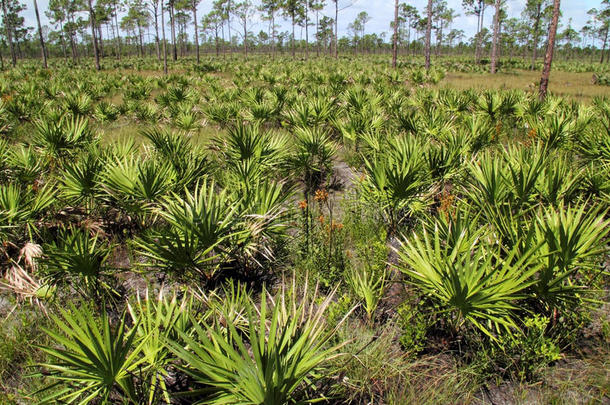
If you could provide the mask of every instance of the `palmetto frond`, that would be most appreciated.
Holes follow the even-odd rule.
[[[248,326],[245,332],[237,329],[235,323],[229,322],[226,328],[218,325],[195,325],[194,337],[180,334],[186,345],[171,341],[167,344],[182,363],[179,367],[196,381],[209,387],[199,391],[206,396],[196,404],[283,404],[295,401],[294,392],[318,372],[321,365],[336,355],[341,346],[330,342],[338,325],[329,331],[325,325],[324,314],[332,300],[333,293],[317,305],[315,293],[311,298],[306,292],[301,298],[294,286],[288,291],[284,290],[275,297],[264,297],[259,311],[255,309],[254,303],[249,303],[247,311]]]
[[[204,181],[196,186],[193,192],[185,192],[184,198],[174,194],[164,200],[157,212],[166,221],[168,226],[153,231],[136,241],[136,245],[142,254],[152,260],[151,266],[163,269],[180,277],[194,274],[204,276],[208,279],[212,277],[220,264],[224,255],[231,250],[231,246],[225,246],[224,242],[240,233],[235,228],[238,204],[230,200],[225,190],[218,190],[213,182]]]
[[[120,159],[118,158],[108,163],[105,169],[100,176],[100,184],[103,191],[100,196],[111,204],[115,204],[130,214],[141,216],[152,212],[153,208],[159,204],[164,196],[168,195],[174,184],[176,177],[176,172],[170,164],[165,162],[151,159],[146,160],[133,156]]]
[[[124,313],[116,327],[112,326],[105,312],[101,313],[101,319],[96,319],[91,309],[86,306],[78,308],[71,304],[68,309],[59,309],[61,316],[52,316],[56,329],[44,329],[56,345],[39,347],[49,356],[47,362],[40,365],[55,382],[39,392],[52,392],[42,402],[59,401],[83,405],[100,401],[109,402],[115,393],[121,394],[128,403],[135,404],[139,403],[133,375],[135,370],[144,362],[145,358],[140,356],[144,338],[137,344],[135,327],[128,331]]]
[[[584,205],[573,207],[549,208],[541,212],[537,219],[536,235],[538,240],[543,242],[540,253],[544,266],[541,270],[537,282],[533,287],[536,294],[550,308],[575,301],[590,288],[589,283],[591,277],[595,277],[602,270],[596,260],[607,251],[606,239],[610,231],[610,221],[605,218],[605,214],[597,209],[587,209]],[[598,272],[588,272],[594,268],[599,268]]]
[[[468,240],[470,246],[466,249],[461,240],[467,236],[462,234],[459,240],[451,245],[445,245],[438,232],[433,237],[425,230],[421,236],[414,234],[409,239],[405,238],[397,252],[400,258],[399,269],[409,276],[414,286],[435,299],[444,311],[448,313],[457,331],[468,323],[491,337],[503,329],[508,331],[516,325],[513,311],[517,309],[518,301],[526,297],[526,289],[535,282],[533,277],[540,267],[535,261],[535,249],[522,254],[514,248],[505,255],[492,246],[487,247],[476,240]]]

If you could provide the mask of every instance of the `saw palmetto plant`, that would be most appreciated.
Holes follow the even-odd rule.
[[[587,209],[583,206],[579,207],[570,207],[557,209],[549,208],[538,214],[536,230],[537,238],[543,242],[539,253],[542,259],[543,266],[539,274],[537,282],[533,286],[536,296],[549,308],[564,307],[578,301],[593,288],[590,282],[604,270],[599,267],[599,259],[607,250],[605,239],[610,231],[608,227],[610,223],[599,209]]]
[[[365,157],[365,165],[366,175],[361,183],[361,187],[365,197],[377,203],[382,211],[391,233],[398,231],[400,225],[417,212],[425,199],[427,190],[432,180],[425,160],[418,152],[422,144],[415,138],[410,137],[398,137],[393,139],[370,160]]]
[[[229,403],[256,404],[277,404],[293,402],[296,389],[303,389],[320,370],[320,366],[336,355],[341,346],[331,341],[338,325],[329,329],[325,327],[324,314],[331,302],[333,293],[316,306],[316,295],[300,294],[294,287],[285,289],[275,296],[263,296],[259,310],[251,303],[247,309],[248,328],[243,333],[230,323],[225,328],[195,324],[193,337],[182,333],[181,338],[187,345],[171,341],[167,344],[182,363],[179,367],[196,381],[207,386],[200,391],[206,396],[196,403],[222,404]]]
[[[112,246],[103,240],[98,233],[92,237],[87,230],[78,228],[69,228],[60,232],[57,241],[43,245],[43,251],[45,255],[42,260],[41,272],[46,282],[52,285],[66,286],[73,289],[86,297],[100,297],[110,296],[115,293],[113,287],[109,282],[112,269],[108,263],[108,257],[112,251]]]
[[[146,257],[152,260],[150,264],[179,277],[201,277],[211,279],[222,263],[223,258],[235,247],[225,244],[231,237],[235,237],[241,232],[236,226],[238,205],[229,198],[227,190],[217,190],[215,183],[204,181],[196,186],[192,193],[186,192],[184,198],[174,194],[165,199],[156,213],[168,223],[151,231],[135,242],[138,249]]]
[[[445,245],[437,232],[433,237],[425,230],[422,235],[415,235],[403,241],[398,251],[401,260],[400,269],[408,276],[415,287],[430,295],[447,315],[456,334],[464,327],[474,327],[492,337],[503,330],[508,332],[516,326],[516,316],[513,311],[519,308],[519,300],[527,298],[526,289],[535,283],[534,276],[541,266],[535,262],[537,247],[526,253],[513,249],[505,254],[492,246],[485,246],[481,241],[468,238],[464,234],[452,245]]]
[[[49,355],[49,362],[40,365],[54,383],[48,386],[43,392],[51,392],[41,400],[47,402],[59,401],[84,405],[97,402],[110,403],[118,394],[128,403],[139,403],[134,374],[146,359],[140,355],[145,339],[136,340],[137,328],[127,329],[126,317],[124,313],[117,326],[111,324],[104,312],[98,320],[91,309],[85,306],[78,308],[72,305],[68,308],[59,310],[60,316],[53,316],[55,328],[45,330],[57,346],[45,346],[40,349]]]
[[[65,48],[66,61],[50,57],[44,70],[36,60],[18,59],[16,68],[3,64],[0,82],[0,403],[151,404],[428,403],[466,403],[480,399],[490,381],[503,388],[527,383],[528,395],[549,403],[548,391],[569,401],[605,402],[601,371],[606,354],[608,277],[608,213],[610,209],[610,104],[602,86],[590,86],[591,74],[608,76],[610,65],[581,61],[582,52],[598,53],[587,33],[587,52],[566,26],[558,53],[571,59],[553,61],[553,76],[571,83],[542,99],[524,84],[534,82],[542,63],[520,55],[531,51],[511,18],[502,21],[500,73],[488,81],[487,38],[483,29],[476,62],[455,54],[478,46],[444,24],[447,13],[432,11],[436,48],[429,70],[419,55],[421,35],[409,35],[425,21],[398,2],[396,69],[389,65],[387,56],[363,52],[384,39],[367,32],[336,41],[322,1],[301,1],[291,17],[287,1],[277,8],[267,0],[265,21],[277,27],[282,16],[307,29],[301,41],[279,33],[244,34],[249,58],[237,58],[235,29],[225,29],[250,4],[213,5],[214,12],[203,18],[198,62],[190,57],[189,17],[198,7],[170,2],[160,10],[172,27],[166,73],[162,49],[139,34],[159,13],[153,2],[122,19],[121,6],[109,11],[92,4],[99,25],[83,36],[86,9],[72,9],[67,2],[54,3],[46,54],[56,55]],[[564,382],[552,363],[562,357],[569,368],[576,354],[583,377]],[[36,50],[38,38],[13,29],[16,56]],[[97,45],[101,70],[94,69],[82,41]],[[26,383],[23,370],[36,363],[38,374]],[[129,51],[159,57],[126,57]],[[311,42],[314,11],[316,19],[315,45]],[[6,37],[1,53],[8,55],[11,47]],[[20,15],[8,2],[7,16]],[[343,52],[362,47],[362,55]],[[337,50],[339,58],[322,57]]]

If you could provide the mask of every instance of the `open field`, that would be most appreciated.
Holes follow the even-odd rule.
[[[163,75],[159,61],[151,59],[105,60],[105,70],[63,66],[56,60],[48,71],[28,63],[0,73],[0,403],[155,404],[283,404],[315,401],[325,404],[601,404],[610,402],[610,213],[610,87],[590,82],[597,64],[563,63],[551,75],[550,96],[540,101],[533,85],[541,76],[507,60],[494,77],[460,59],[441,59],[428,73],[417,59],[392,69],[385,55],[339,59],[205,58],[199,65],[188,59],[170,63],[168,75]]]
[[[438,86],[462,90],[472,89],[483,90],[507,90],[511,89],[516,90],[535,92],[540,79],[539,71],[519,70],[509,72],[494,75],[475,73],[449,73],[443,82]],[[549,91],[554,95],[589,103],[596,97],[610,97],[610,87],[593,84],[593,73],[588,73],[553,71]]]

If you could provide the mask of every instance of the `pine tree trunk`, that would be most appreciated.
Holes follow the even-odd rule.
[[[319,12],[316,8],[316,56],[319,57],[320,55],[320,47],[319,28]]]
[[[216,56],[219,57],[220,53],[219,39],[218,32],[218,28],[216,25],[215,30],[215,38],[216,52]]]
[[[158,13],[156,8],[155,7],[154,14],[155,12],[154,19],[155,36],[156,48],[156,52],[158,61],[161,61],[160,38],[159,40],[158,18]]]
[[[601,64],[605,61],[604,60],[605,52],[607,44],[608,36],[610,29],[606,29],[602,48],[601,53],[600,65]]]
[[[540,99],[544,100],[547,94],[549,78],[550,74],[553,57],[555,41],[559,17],[560,7],[560,0],[554,0],[552,20],[549,28],[548,41],[544,64],[540,85],[539,94]]]
[[[177,48],[175,32],[175,25],[174,10],[174,6],[173,2],[170,2],[170,19],[172,42],[173,50],[173,54],[172,56],[174,61],[178,60],[177,59]]]
[[[143,45],[142,32],[142,27],[138,18],[137,28],[138,30],[138,53],[139,57],[143,57],[144,55]]]
[[[272,34],[272,56],[273,60],[275,60],[276,50],[275,28],[275,14],[273,11],[271,14],[271,20],[272,28],[271,26]]]
[[[115,24],[117,35],[116,39],[117,41],[117,47],[118,51],[117,55],[119,60],[121,60],[122,49],[121,49],[120,28],[118,21],[118,12],[116,8],[116,2],[114,8]]]
[[[293,12],[291,21],[292,23],[292,30],[291,45],[291,49],[292,57],[294,60],[296,52],[295,51],[295,17]]]
[[[17,62],[15,47],[13,41],[13,35],[12,28],[8,22],[6,2],[8,0],[2,0],[3,13],[4,17],[4,22],[6,33],[7,39],[8,39],[11,56],[12,66],[15,67]]]
[[[486,3],[485,5],[485,0],[479,0],[479,8],[480,12],[479,15],[480,19],[479,30],[479,34],[477,38],[475,61],[478,65],[481,59],[482,49],[482,41],[483,39],[481,34],[484,27],[484,14]]]
[[[496,10],[494,18],[494,28],[492,48],[491,63],[491,74],[495,74],[497,66],[497,56],[499,36],[499,24],[501,5],[501,0],[496,0],[495,5]]]
[[[199,44],[198,33],[197,12],[197,4],[194,0],[193,5],[193,16],[194,22],[195,40],[196,54],[197,64],[201,63],[200,62],[200,53]]]
[[[394,25],[393,44],[393,48],[392,65],[395,70],[397,67],[398,39],[398,29],[399,5],[399,1],[395,0],[394,15]]]
[[[95,30],[95,14],[92,5],[92,0],[88,0],[89,12],[90,25],[92,37],[93,48],[96,70],[101,70],[98,50],[97,41]]]
[[[541,9],[542,3],[539,3],[537,8],[535,24],[534,25],[534,32],[532,40],[533,44],[532,55],[532,59],[531,66],[530,70],[535,70],[535,66],[537,58],[538,41],[539,39],[538,35],[540,27],[541,13]]]
[[[335,50],[335,58],[338,59],[338,1],[340,0],[334,0],[335,2],[335,30],[334,34]]]
[[[309,59],[309,35],[308,31],[309,19],[308,20],[309,15],[308,0],[306,0],[305,3],[305,21],[306,41],[306,59]]]
[[[228,13],[227,24],[229,48],[229,52],[232,57],[233,53],[233,49],[232,45],[233,45],[232,41],[231,28],[231,11],[232,7],[231,4],[231,0],[228,0],[227,5]]]
[[[103,38],[103,34],[102,30],[101,25],[98,25],[97,29],[98,35],[98,42],[100,58],[102,58],[103,60],[104,55]]]
[[[63,20],[60,20],[60,25],[59,29],[60,33],[60,42],[64,59],[68,59],[65,43],[64,32],[64,27]]]
[[[43,36],[42,31],[40,20],[39,12],[36,0],[34,0],[34,6],[37,23],[40,43],[41,47],[42,61],[43,59],[43,66],[45,69],[48,68],[47,60],[46,49]]]
[[[425,66],[426,70],[429,70],[431,65],[430,57],[431,45],[431,41],[432,19],[432,0],[428,0],[427,9],[427,23],[426,27],[425,50]]]
[[[162,29],[163,51],[163,66],[164,74],[166,75],[168,74],[167,55],[167,43],[165,33],[165,27],[164,10],[163,1],[161,1],[161,21]]]

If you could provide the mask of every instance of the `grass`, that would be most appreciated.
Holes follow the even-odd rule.
[[[121,119],[117,121],[101,127],[102,135],[101,140],[103,145],[110,145],[117,142],[125,141],[131,139],[137,146],[147,142],[145,138],[141,135],[141,131],[149,126],[146,124],[137,123],[130,120]],[[194,142],[194,144],[204,146],[213,138],[222,133],[215,126],[208,123],[197,130],[191,135]]]
[[[5,313],[4,309],[0,309],[1,316],[0,323],[0,404],[17,404],[32,403],[27,393],[36,391],[40,386],[42,382],[26,377],[32,371],[31,366],[42,359],[42,354],[38,349],[34,349],[32,345],[46,343],[47,339],[40,327],[46,324],[47,319],[33,309],[25,307],[17,311]]]
[[[540,77],[540,72],[536,71],[519,70],[511,72],[502,72],[494,75],[474,73],[448,73],[445,79],[439,83],[438,87],[462,90],[512,89],[536,92]],[[603,96],[610,96],[610,90],[604,86],[600,86],[592,84],[592,73],[576,73],[557,71],[552,71],[550,80],[549,89],[553,95],[569,98],[583,102],[590,102],[594,97]]]

